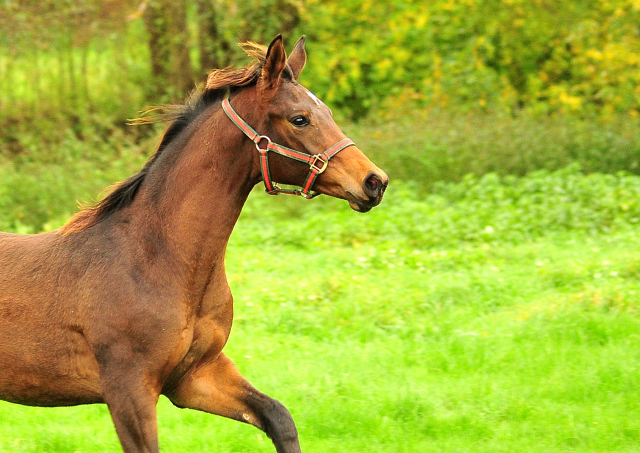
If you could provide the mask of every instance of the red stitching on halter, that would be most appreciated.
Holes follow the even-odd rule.
[[[222,101],[222,108],[230,119],[247,137],[253,141],[260,155],[260,166],[266,193],[274,195],[281,193],[302,196],[310,200],[321,193],[310,193],[316,179],[327,167],[329,160],[344,149],[355,144],[352,140],[345,138],[336,143],[320,154],[310,155],[272,142],[270,138],[259,134],[234,111],[228,98]],[[272,181],[269,168],[268,157],[269,151],[309,164],[310,170],[301,189],[281,189],[277,183]],[[266,148],[261,148],[260,143],[267,141]]]

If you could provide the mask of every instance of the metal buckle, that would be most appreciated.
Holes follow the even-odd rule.
[[[324,160],[321,156],[322,155],[316,154],[318,155],[313,155],[314,160],[310,165],[310,169],[312,170],[316,170],[318,175],[319,174],[323,173],[326,169],[328,164],[328,160]],[[322,162],[323,164],[321,168],[320,168],[316,165],[318,161]]]
[[[266,189],[265,192],[270,195],[279,195],[282,191],[281,187],[276,183],[272,181],[271,180],[272,190],[269,190],[265,188]]]
[[[260,135],[262,136],[258,136],[255,142],[255,145],[258,151],[261,151],[268,150],[269,146],[272,142],[272,141],[268,136]],[[267,145],[265,148],[261,148],[260,145],[263,139],[267,141]]]

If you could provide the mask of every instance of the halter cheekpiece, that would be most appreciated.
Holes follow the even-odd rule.
[[[263,180],[267,194],[276,195],[281,193],[302,196],[308,200],[321,194],[317,192],[311,194],[311,190],[316,179],[327,167],[329,160],[342,150],[350,146],[355,146],[354,142],[348,138],[342,139],[320,154],[310,155],[272,142],[269,137],[259,134],[240,117],[231,106],[229,98],[222,100],[222,108],[231,121],[249,138],[253,141],[260,155],[260,165]],[[268,155],[269,151],[309,164],[310,170],[301,189],[282,189],[276,182],[272,181],[269,168]],[[260,146],[266,143],[265,147]]]

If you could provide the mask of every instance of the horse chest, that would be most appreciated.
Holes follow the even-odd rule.
[[[194,329],[194,339],[188,352],[196,358],[201,358],[207,354],[217,354],[222,350],[228,338],[230,326],[211,320],[204,320],[197,323]]]
[[[232,307],[221,308],[217,310],[208,310],[204,315],[194,316],[191,320],[178,346],[175,357],[177,358],[171,372],[168,382],[169,385],[179,379],[199,364],[215,358],[220,354],[228,339],[232,322]]]

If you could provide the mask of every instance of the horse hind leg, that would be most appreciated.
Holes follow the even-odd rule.
[[[221,354],[215,361],[202,364],[189,373],[176,388],[165,394],[178,407],[199,410],[254,425],[266,433],[273,443],[278,453],[300,453],[297,429],[289,411],[279,402],[255,389],[239,372],[231,360],[225,354]]]

